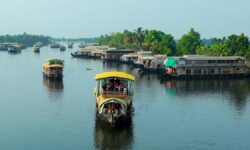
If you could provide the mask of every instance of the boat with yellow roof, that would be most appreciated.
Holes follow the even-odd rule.
[[[134,84],[135,78],[133,75],[122,72],[113,71],[111,72],[106,72],[98,74],[95,77],[96,82],[97,80],[97,85],[94,91],[94,92],[96,99],[96,108],[97,116],[101,119],[111,124],[111,126],[115,126],[120,122],[126,121],[130,115],[131,111],[133,111],[132,102],[133,97],[134,93]]]
[[[47,59],[45,63],[43,65],[43,73],[44,77],[53,78],[62,78],[63,76],[64,61],[63,59],[55,58],[49,58],[51,59]]]

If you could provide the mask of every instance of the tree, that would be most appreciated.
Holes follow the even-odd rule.
[[[202,47],[202,42],[200,38],[200,34],[197,32],[192,28],[191,29],[188,34],[184,34],[178,42],[177,45],[177,50],[178,50],[180,54],[194,54],[196,53],[196,49],[200,47],[201,45]]]
[[[173,36],[172,36],[169,34],[165,34],[164,32],[156,30],[148,30],[146,36],[145,34],[145,39],[143,44],[143,48],[147,50],[151,51],[157,54],[167,54],[171,55],[175,54],[176,50],[175,42]]]
[[[130,49],[135,49],[136,48],[135,45],[134,41],[135,37],[135,34],[134,33],[127,30],[124,30],[123,34],[123,38],[124,42],[123,40],[124,44],[124,47]]]
[[[228,50],[230,56],[231,55],[236,55],[245,56],[249,47],[249,41],[248,37],[243,34],[239,35],[240,36],[236,35],[231,35],[225,40],[225,44]]]
[[[137,48],[137,50],[142,50],[142,44],[144,40],[145,32],[146,31],[142,31],[144,30],[140,27],[135,30],[135,34],[134,38]]]

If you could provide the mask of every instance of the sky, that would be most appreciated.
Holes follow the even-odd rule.
[[[202,38],[218,37],[219,38],[233,34],[238,34],[243,33],[250,37],[250,0],[0,0],[0,34],[21,34],[25,32],[31,34],[41,34],[56,37],[74,38],[83,37],[97,37],[103,34],[108,34],[112,32],[121,32],[127,29],[131,31],[139,27],[146,29],[156,29],[172,35],[176,38],[179,38],[193,28],[200,33]]]

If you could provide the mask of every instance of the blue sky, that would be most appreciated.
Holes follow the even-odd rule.
[[[70,38],[83,37],[93,37],[112,32],[122,31],[125,29],[132,30],[138,27],[142,27],[145,29],[157,29],[169,33],[178,38],[183,34],[188,32],[191,27],[195,28],[199,32],[203,38],[214,37],[221,37],[234,34],[244,33],[249,36],[250,34],[250,0],[0,0],[0,34],[17,34],[25,32],[33,34],[40,34],[49,35],[55,37],[66,37]]]

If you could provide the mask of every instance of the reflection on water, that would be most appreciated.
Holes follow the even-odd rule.
[[[103,70],[107,71],[108,70],[117,71],[121,71],[125,72],[130,73],[134,70],[133,69],[130,65],[126,64],[123,64],[115,62],[103,62]]]
[[[250,92],[250,80],[246,79],[241,79],[237,80],[174,80],[168,81],[164,83],[166,88],[165,93],[170,96],[181,96],[193,95],[212,94],[219,94],[228,99],[231,104],[233,104],[238,111],[243,111],[246,106],[247,102],[247,98]]]
[[[61,95],[63,92],[64,88],[63,79],[58,78],[60,79],[46,78],[44,78],[43,81],[44,85],[47,89],[49,93],[50,97],[57,97],[59,98],[63,95]]]
[[[113,128],[110,127],[110,125],[106,124],[102,121],[100,119],[96,118],[95,122],[94,135],[95,147],[98,149],[104,150],[105,149],[111,149],[109,150],[116,149],[131,149],[133,144],[133,125],[132,118],[128,119],[126,123],[126,124]]]

